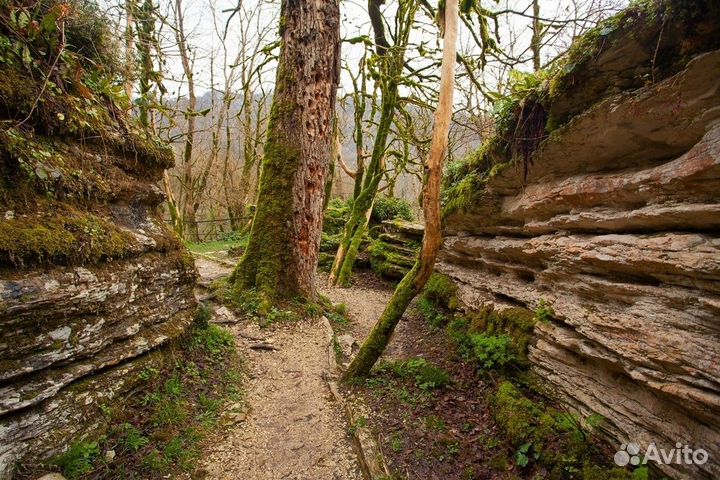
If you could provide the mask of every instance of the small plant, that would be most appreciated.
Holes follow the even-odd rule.
[[[378,197],[375,201],[371,215],[372,220],[378,223],[387,220],[399,219],[409,221],[415,220],[410,204],[405,200],[392,197]]]
[[[396,432],[391,435],[390,442],[390,446],[393,451],[397,453],[403,450],[404,446],[404,441],[402,435],[398,432]]]
[[[220,357],[235,346],[235,342],[232,333],[225,329],[216,325],[210,325],[205,329],[199,328],[195,330],[194,336],[192,340],[192,346],[195,348],[203,348],[216,358]]]
[[[176,425],[182,424],[187,419],[187,413],[181,402],[164,399],[160,401],[157,405],[153,418],[153,423],[155,426]]]
[[[542,322],[548,322],[554,317],[555,313],[551,305],[542,298],[539,302],[535,312],[535,317],[537,321]]]
[[[100,454],[100,450],[97,442],[80,442],[73,445],[64,453],[55,459],[54,464],[59,467],[65,477],[71,480],[78,478],[95,470],[93,464]]]
[[[516,462],[519,467],[525,467],[530,463],[531,454],[536,461],[539,457],[539,454],[536,452],[531,452],[533,445],[530,441],[520,446],[516,452],[515,458]]]
[[[469,336],[474,356],[482,368],[488,370],[503,370],[508,366],[517,362],[517,356],[513,347],[511,337],[507,335],[496,335],[474,334]]]
[[[346,304],[344,303],[338,303],[333,306],[335,313],[340,314],[338,315],[346,316],[348,312],[348,308]]]
[[[198,328],[207,328],[212,317],[212,310],[203,303],[199,303],[196,313],[194,318],[195,324]]]
[[[332,312],[326,312],[326,316],[330,322],[335,323],[339,325],[347,325],[349,324],[349,320],[346,315],[340,313]]]
[[[98,407],[104,416],[110,418],[112,415],[112,410],[108,405],[104,404],[99,404]]]
[[[164,387],[165,393],[170,396],[174,398],[178,398],[182,396],[183,390],[183,386],[182,382],[178,376],[173,376],[165,382]]]
[[[367,423],[367,419],[363,416],[359,416],[354,423],[350,426],[349,430],[352,435],[355,435],[358,430],[363,428],[366,427]]]
[[[123,448],[134,452],[145,446],[149,443],[149,439],[143,435],[136,427],[129,423],[123,423],[120,428],[122,437],[119,443]]]
[[[445,432],[447,429],[447,425],[443,420],[438,417],[433,415],[430,415],[425,418],[424,422],[426,427],[430,430],[441,432]]]
[[[417,303],[417,309],[426,321],[435,329],[443,327],[449,321],[446,315],[438,309],[432,301],[425,297],[421,297]]]
[[[139,372],[138,377],[141,381],[147,381],[153,378],[159,374],[159,370],[154,367],[148,366],[144,368]]]

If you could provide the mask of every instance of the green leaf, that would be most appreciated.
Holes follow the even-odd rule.
[[[17,12],[16,17],[16,22],[17,26],[21,29],[24,29],[28,25],[30,21],[30,17],[26,12],[21,10]]]
[[[185,118],[205,116],[211,111],[211,108],[209,108],[199,111],[195,111],[189,110],[185,111],[184,114]]]
[[[44,181],[48,179],[48,175],[45,169],[39,166],[35,168],[35,173],[36,175],[39,179]]]
[[[23,45],[22,50],[22,59],[24,64],[29,66],[32,62],[32,57],[29,49],[27,45]]]

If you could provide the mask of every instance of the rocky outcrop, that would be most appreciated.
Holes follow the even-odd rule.
[[[385,278],[398,280],[403,278],[415,263],[419,252],[424,230],[424,225],[397,219],[382,222],[373,233],[377,235],[368,248],[370,267]]]
[[[463,308],[478,309],[491,304],[496,308],[552,306],[552,319],[538,323],[528,357],[536,373],[545,380],[548,390],[585,417],[595,413],[605,418],[600,427],[618,445],[633,441],[646,448],[650,443],[669,450],[679,443],[707,450],[710,459],[703,465],[668,464],[656,466],[674,478],[720,478],[720,49],[695,55],[667,79],[605,96],[550,135],[533,154],[527,172],[520,166],[503,164],[487,177],[482,195],[470,207],[450,213],[446,219],[446,239],[437,269],[456,280]],[[594,65],[613,69],[612,51],[598,56]]]
[[[131,392],[143,368],[159,366],[164,348],[185,332],[196,310],[193,289],[196,274],[192,258],[162,220],[160,205],[165,197],[156,185],[173,160],[173,152],[132,125],[106,91],[96,91],[105,71],[93,71],[95,63],[80,64],[85,61],[81,54],[68,49],[62,61],[74,62],[73,90],[63,90],[55,76],[52,88],[43,86],[42,58],[29,66],[13,60],[12,52],[2,51],[0,66],[0,256],[0,478],[10,478],[17,464],[34,464],[62,451],[78,440],[95,434],[106,419],[102,413]],[[18,33],[0,30],[0,46],[28,41]],[[68,35],[81,35],[68,26]],[[32,76],[25,69],[34,68]]]

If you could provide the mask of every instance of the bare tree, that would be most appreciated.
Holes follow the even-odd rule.
[[[436,113],[431,150],[427,162],[427,172],[423,190],[423,208],[425,223],[425,230],[420,254],[415,264],[398,285],[383,313],[343,376],[345,380],[360,377],[366,377],[385,349],[397,324],[412,300],[423,288],[432,273],[437,253],[442,242],[440,211],[440,189],[442,173],[442,166],[447,150],[448,136],[453,108],[454,74],[456,55],[458,12],[458,0],[446,0],[444,20],[445,40],[442,61],[440,97]]]

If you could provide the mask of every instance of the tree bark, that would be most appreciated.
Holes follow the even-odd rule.
[[[541,35],[542,35],[539,15],[540,17],[540,9],[539,0],[533,0],[532,38],[531,39],[531,49],[533,57],[533,68],[535,72],[541,71]]]
[[[315,277],[321,234],[325,185],[331,153],[333,120],[339,75],[339,0],[283,0],[281,7],[281,50],[278,64],[275,93],[272,104],[260,179],[258,202],[247,248],[233,275],[236,288],[256,288],[266,307],[278,300],[315,297]]]
[[[421,251],[418,259],[413,267],[399,284],[380,318],[343,376],[344,380],[366,377],[385,349],[397,324],[412,300],[423,288],[432,273],[437,253],[442,242],[440,208],[440,193],[443,161],[447,152],[448,136],[452,113],[458,13],[458,0],[447,0],[446,5],[444,46],[441,71],[441,80],[439,104],[435,116],[432,144],[427,163],[427,174],[423,189],[423,209],[425,221],[425,229]]]

